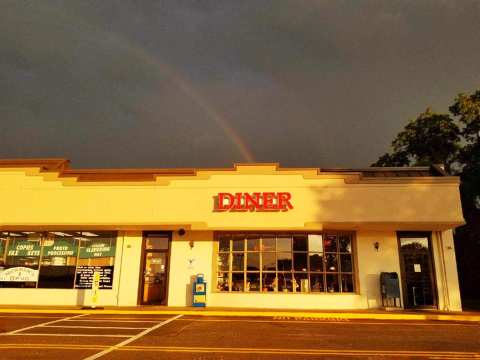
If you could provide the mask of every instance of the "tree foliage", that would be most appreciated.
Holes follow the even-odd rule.
[[[433,113],[429,107],[425,112],[421,114],[415,119],[410,121],[392,142],[392,152],[384,154],[373,166],[423,166],[433,164],[442,164],[448,167],[456,160],[459,148],[460,138],[460,129],[451,117],[447,114],[441,114]]]

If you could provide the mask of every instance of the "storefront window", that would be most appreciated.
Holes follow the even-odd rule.
[[[264,233],[266,234],[219,233],[217,237],[218,241],[217,270],[217,290],[224,292],[266,292],[323,293],[354,292],[354,273],[352,247],[353,233],[340,233],[310,234],[304,233],[280,234]]]
[[[21,288],[32,288],[36,287],[39,273],[39,269],[41,234],[33,232],[9,232],[6,238],[5,263],[4,268],[0,274],[0,283],[2,287]]]
[[[78,238],[79,242],[79,252],[76,275],[75,284],[75,288],[91,288],[94,271],[100,273],[100,289],[111,289],[113,285],[113,275],[115,258],[116,244],[116,232],[100,232],[81,232],[81,237]]]
[[[42,255],[38,288],[72,288],[75,276],[76,263],[78,250],[78,240],[74,233],[60,232],[47,232],[43,240]]]
[[[0,233],[0,287],[61,288],[67,289],[78,288],[90,288],[94,271],[100,272],[100,288],[112,288],[116,241],[116,232],[92,231],[57,231],[43,232],[15,231]]]

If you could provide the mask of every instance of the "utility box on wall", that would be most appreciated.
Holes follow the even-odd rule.
[[[205,281],[204,280],[204,275],[202,274],[197,274],[193,286],[193,306],[196,307],[205,307],[206,305],[206,290],[207,285]]]

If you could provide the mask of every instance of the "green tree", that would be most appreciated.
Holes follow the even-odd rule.
[[[392,142],[392,151],[383,155],[379,159],[373,166],[423,166],[433,164],[444,164],[449,171],[451,165],[456,161],[458,153],[460,141],[460,130],[453,119],[447,114],[439,114],[432,112],[429,107],[425,112],[421,114],[415,119],[410,121]]]
[[[478,144],[480,140],[480,90],[478,90],[470,95],[462,93],[458,95],[453,105],[449,109],[452,114],[457,117],[459,122],[463,125],[462,131],[462,135],[467,144]]]

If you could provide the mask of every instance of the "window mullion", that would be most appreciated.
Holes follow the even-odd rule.
[[[41,267],[43,258],[44,241],[45,233],[42,232],[40,236],[40,251],[38,267],[38,276],[36,284],[36,288],[40,287],[39,286],[40,278]]]
[[[247,247],[246,242],[247,244],[246,238],[246,234],[243,240],[243,259],[244,263],[243,272],[243,282],[244,280],[243,292],[247,292],[247,254]]]
[[[232,290],[233,285],[232,282],[233,281],[232,277],[233,259],[233,251],[232,253],[233,242],[231,238],[229,241],[229,270],[228,274],[229,278],[229,292],[233,291]]]

